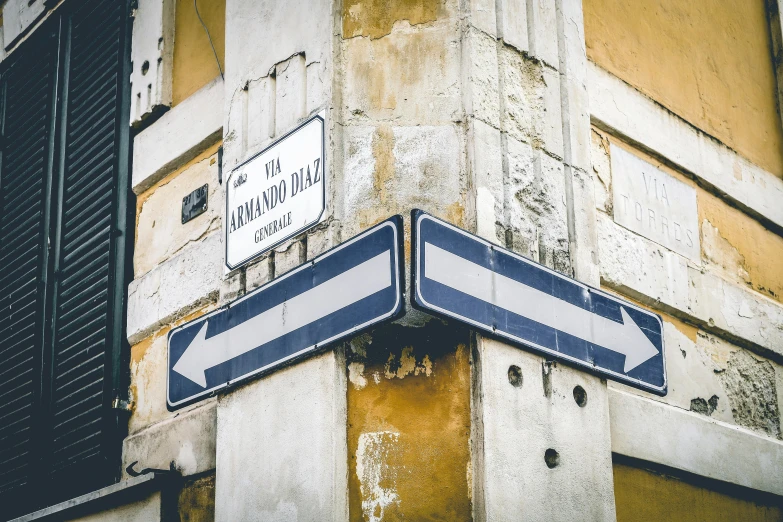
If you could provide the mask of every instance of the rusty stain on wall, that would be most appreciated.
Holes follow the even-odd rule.
[[[343,37],[348,38],[358,36],[364,36],[376,39],[390,34],[395,23],[404,20],[413,25],[421,24],[434,21],[440,17],[444,8],[442,0],[347,0],[343,3],[342,14]]]
[[[349,370],[348,404],[349,488],[350,519],[358,521],[403,520],[471,520],[471,504],[469,484],[470,387],[469,332],[460,326],[431,321],[426,329],[390,325],[352,341],[347,351]]]
[[[382,125],[376,128],[372,141],[372,154],[375,160],[375,164],[373,174],[373,187],[382,205],[387,203],[389,198],[387,188],[395,173],[394,162],[394,135],[390,126],[386,125]]]

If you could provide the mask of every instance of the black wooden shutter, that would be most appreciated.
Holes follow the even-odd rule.
[[[128,49],[127,2],[115,0],[72,0],[50,24],[49,53],[40,52],[44,45],[28,44],[13,53],[19,56],[4,76],[6,138],[0,168],[3,212],[0,218],[0,296],[10,296],[0,311],[0,370],[21,375],[7,387],[18,401],[12,403],[0,395],[0,414],[22,419],[17,430],[0,419],[0,507],[7,499],[23,513],[92,490],[118,478],[121,441],[127,421],[113,406],[113,400],[126,398],[128,355],[124,332],[126,282],[130,274],[129,255],[131,245],[125,229],[133,205],[129,205]],[[27,224],[25,238],[17,239],[21,224]],[[14,189],[14,181],[25,180],[27,188]],[[21,331],[21,319],[30,322]],[[27,344],[12,344],[17,337]],[[0,373],[0,394],[5,391]],[[7,268],[18,265],[12,274]]]
[[[41,404],[43,381],[42,376],[45,302],[48,253],[49,202],[51,194],[51,143],[52,101],[55,82],[56,41],[47,34],[26,46],[24,55],[8,58],[12,61],[2,77],[4,121],[2,127],[2,174],[0,178],[0,506],[32,495],[32,477],[44,419]]]
[[[121,3],[114,0],[86,2],[74,12],[71,25],[69,76],[67,80],[67,128],[62,187],[61,218],[58,249],[55,259],[56,275],[52,404],[52,477],[56,485],[65,484],[74,473],[90,477],[89,472],[110,466],[119,449],[114,432],[111,410],[114,389],[111,382],[112,352],[112,322],[115,291],[113,267],[116,259],[115,245],[117,212],[118,146],[121,77],[120,60],[123,50],[121,43]]]

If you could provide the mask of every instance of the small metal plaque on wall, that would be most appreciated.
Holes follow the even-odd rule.
[[[208,184],[205,184],[184,197],[182,201],[182,225],[205,212],[208,207]]]

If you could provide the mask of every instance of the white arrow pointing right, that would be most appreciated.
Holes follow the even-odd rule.
[[[588,342],[625,355],[624,373],[628,372],[658,354],[658,351],[622,306],[620,309],[623,323],[618,323],[502,275],[431,244],[425,242],[425,277],[486,302]]]

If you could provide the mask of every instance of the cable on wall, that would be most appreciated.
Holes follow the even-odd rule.
[[[201,24],[204,29],[207,36],[220,73],[222,79],[225,80],[223,70],[221,65],[214,45],[210,34],[208,29],[205,24],[199,12],[197,5],[197,0],[193,0],[194,8],[197,16]]]

